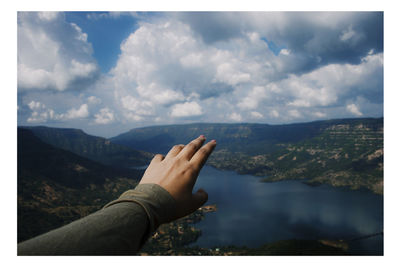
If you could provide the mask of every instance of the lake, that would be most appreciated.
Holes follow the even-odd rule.
[[[211,248],[230,245],[256,247],[273,241],[292,239],[342,239],[347,240],[383,231],[383,196],[364,191],[354,191],[343,188],[336,188],[326,185],[311,187],[299,181],[286,181],[270,183],[261,183],[259,177],[248,175],[240,175],[231,171],[221,171],[206,165],[200,173],[195,188],[204,188],[209,194],[208,204],[217,204],[218,211],[205,214],[205,219],[195,225],[203,231],[201,237],[192,245]],[[379,255],[383,255],[383,236],[379,235],[370,238],[350,242],[350,252]]]

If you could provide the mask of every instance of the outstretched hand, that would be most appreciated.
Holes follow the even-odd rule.
[[[165,157],[159,153],[155,156],[146,170],[139,184],[146,184],[150,183],[157,184],[167,190],[176,201],[177,207],[176,219],[183,217],[195,211],[206,202],[208,198],[208,194],[202,188],[193,194],[192,191],[200,171],[203,166],[216,145],[216,141],[212,140],[203,146],[206,139],[203,134],[186,145],[175,145],[168,153]]]

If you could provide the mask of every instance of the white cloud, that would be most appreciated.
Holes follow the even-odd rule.
[[[252,117],[256,119],[260,119],[264,117],[262,114],[256,111],[253,111],[250,113]]]
[[[138,115],[140,115],[149,116],[154,114],[154,107],[152,102],[148,101],[141,101],[129,95],[128,95],[121,98],[122,105],[125,109]]]
[[[280,55],[284,55],[287,56],[291,54],[291,51],[288,49],[281,49],[279,53]]]
[[[203,113],[201,106],[196,102],[192,101],[194,102],[187,102],[180,104],[176,104],[172,107],[171,116],[174,117],[189,117],[202,115]]]
[[[304,119],[308,115],[313,118],[328,118],[336,111],[335,107],[342,104],[350,95],[355,94],[354,88],[364,88],[369,75],[379,72],[383,67],[382,54],[371,54],[364,58],[360,64],[329,64],[298,74],[290,74],[291,67],[303,59],[290,48],[281,48],[278,55],[273,54],[259,32],[249,30],[245,35],[215,44],[204,43],[188,24],[167,16],[168,20],[158,19],[150,23],[141,22],[138,29],[127,38],[121,46],[121,54],[115,67],[111,72],[111,84],[114,91],[119,112],[128,120],[151,123],[157,121],[174,121],[174,118],[195,116],[199,113],[203,117],[223,120],[240,121],[263,118],[277,122],[281,119],[288,121]],[[342,26],[342,33],[347,33],[348,40],[355,39],[349,34],[354,28]],[[191,113],[188,108],[193,101],[200,109],[193,108]],[[235,106],[247,113],[239,113],[234,110]],[[344,17],[334,15],[337,23]],[[324,113],[315,109],[324,108]],[[332,27],[327,24],[323,27]]]
[[[256,86],[250,91],[248,95],[239,102],[238,105],[240,108],[245,110],[254,109],[258,107],[260,101],[261,101],[267,97],[266,91],[265,87],[260,86]]]
[[[137,122],[145,120],[143,119],[145,118],[132,112],[125,112],[124,114],[125,118],[129,120],[130,121]]]
[[[273,118],[278,118],[280,115],[278,111],[277,110],[274,110],[270,111],[270,116]]]
[[[355,31],[353,30],[351,25],[350,24],[349,28],[343,31],[341,37],[340,35],[340,40],[342,41],[346,41],[353,37],[355,35]]]
[[[27,122],[32,123],[39,123],[51,121],[62,121],[86,118],[89,116],[88,105],[83,103],[79,108],[73,108],[69,109],[66,113],[56,113],[53,108],[49,108],[44,104],[38,101],[31,101],[27,105],[31,111],[31,115],[27,118]]]
[[[87,77],[89,76],[97,70],[97,68],[96,64],[92,63],[81,63],[74,59],[72,59],[69,73],[76,77]]]
[[[95,123],[98,124],[108,124],[114,121],[115,119],[113,111],[108,108],[102,108],[98,113],[94,115],[95,117]]]
[[[314,115],[312,116],[319,118],[323,118],[327,116],[327,114],[323,112],[317,111],[311,114]]]
[[[95,96],[91,96],[87,97],[88,104],[97,105],[102,103],[102,100],[99,98]]]
[[[45,108],[45,105],[37,101],[31,101],[28,105],[31,110],[37,110],[43,108]]]
[[[145,119],[150,121],[161,117],[166,120],[168,114],[175,118],[180,116],[181,102],[194,102],[198,104],[210,98],[219,99],[228,95],[243,95],[249,86],[254,87],[254,92],[243,101],[240,97],[227,104],[236,105],[240,102],[241,109],[255,109],[262,96],[258,95],[263,89],[257,89],[267,82],[265,70],[270,76],[272,67],[268,59],[276,58],[266,47],[266,43],[255,33],[249,34],[245,40],[238,40],[226,47],[217,47],[207,45],[185,24],[174,19],[168,21],[158,20],[152,23],[140,23],[139,28],[126,39],[121,46],[121,54],[115,67],[111,71],[111,82],[120,111],[125,117],[130,117],[136,120],[144,116],[155,115]],[[210,110],[202,111],[197,113],[214,113]],[[172,112],[167,111],[172,106]],[[228,110],[226,106],[220,109]]]
[[[69,89],[74,89],[84,82],[90,81],[97,75],[98,69],[94,59],[92,57],[92,49],[91,44],[87,42],[87,34],[82,32],[81,28],[75,24],[66,22],[63,13],[51,12],[18,12],[18,86],[19,90],[40,90],[47,89],[59,91],[63,91]]]
[[[216,81],[223,82],[230,85],[237,85],[237,84],[246,82],[250,81],[251,77],[249,73],[240,71],[238,68],[239,63],[234,61],[231,63],[222,63],[217,66],[215,79]]]
[[[297,110],[289,110],[288,113],[289,117],[295,119],[302,117],[301,113]]]
[[[352,103],[353,104],[348,104],[346,107],[347,111],[348,111],[352,114],[357,116],[361,116],[364,114],[361,112],[360,111],[356,104]]]
[[[74,119],[85,118],[89,116],[88,105],[86,104],[82,104],[78,109],[72,108],[69,110],[68,110],[66,114],[62,114],[60,118],[70,119]]]
[[[238,113],[234,112],[233,113],[229,115],[229,119],[236,122],[239,122],[243,120],[242,116]]]
[[[28,105],[29,109],[32,111],[31,115],[27,118],[27,122],[32,123],[42,123],[47,121],[50,119],[54,119],[56,115],[55,114],[54,110],[52,109],[47,108],[45,104],[38,102],[40,101],[31,101]]]
[[[59,13],[57,12],[53,12],[48,11],[44,12],[38,12],[38,16],[41,20],[50,21],[55,20],[59,15]]]
[[[116,122],[132,127],[164,123],[175,123],[183,120],[225,122],[256,121],[270,123],[277,123],[343,116],[381,116],[383,104],[379,95],[383,95],[383,56],[379,48],[371,47],[361,53],[357,60],[327,59],[328,48],[336,49],[350,46],[355,50],[366,33],[355,14],[317,13],[313,15],[302,13],[218,13],[223,22],[215,20],[215,27],[205,27],[215,19],[215,14],[200,14],[209,20],[201,20],[201,25],[195,25],[193,18],[170,13],[144,20],[139,19],[137,27],[120,46],[121,52],[113,69],[95,84],[89,83],[95,78],[98,68],[92,56],[92,49],[88,41],[89,36],[77,24],[66,23],[63,13],[19,13],[18,18],[18,87],[20,100],[18,114],[24,114],[23,121],[37,122],[56,121],[86,124],[92,118],[95,125]],[[111,13],[87,15],[92,19],[113,19],[122,15]],[[73,88],[85,89],[77,92]],[[278,48],[274,50],[272,41]],[[83,84],[91,86],[79,88]]]
[[[318,107],[325,107],[337,104],[341,98],[346,98],[354,94],[368,94],[369,90],[356,92],[354,88],[365,88],[377,86],[371,90],[379,91],[382,81],[380,77],[382,77],[383,65],[382,54],[376,54],[374,55],[369,55],[363,59],[361,63],[357,65],[347,64],[331,64],[299,76],[291,75],[287,78],[275,83],[274,86],[280,89],[275,94],[288,100],[287,105],[293,107],[301,108]],[[371,77],[375,77],[373,85],[367,84]]]

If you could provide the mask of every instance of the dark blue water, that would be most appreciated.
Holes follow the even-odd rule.
[[[221,171],[205,165],[200,174],[195,189],[202,187],[208,192],[209,196],[208,204],[217,204],[218,212],[207,213],[204,220],[195,225],[202,230],[202,235],[194,245],[205,247],[213,247],[229,245],[256,247],[273,241],[292,239],[350,239],[383,231],[383,197],[369,192],[348,190],[325,185],[313,187],[304,184],[299,181],[286,181],[271,183],[259,183],[260,178],[249,175],[240,175],[230,171]],[[383,254],[383,235],[349,243],[351,252],[379,255]]]

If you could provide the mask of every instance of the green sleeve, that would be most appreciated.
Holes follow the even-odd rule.
[[[144,243],[152,232],[156,230],[158,226],[164,223],[172,221],[175,216],[175,201],[167,191],[158,185],[154,184],[140,184],[133,190],[129,190],[124,193],[116,200],[109,203],[102,209],[94,213],[67,225],[18,244],[18,255],[131,255],[136,253]]]

